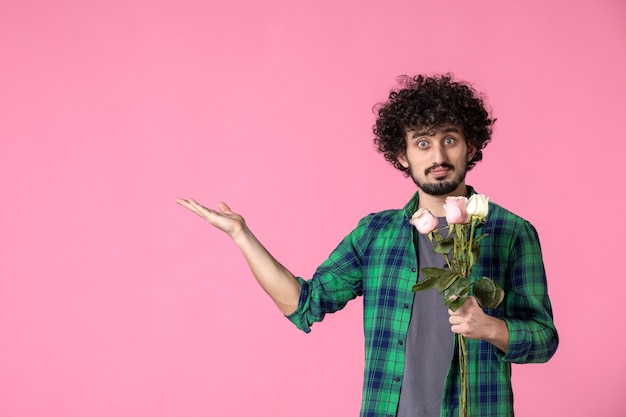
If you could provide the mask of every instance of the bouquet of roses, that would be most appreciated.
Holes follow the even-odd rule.
[[[504,291],[500,288],[488,277],[483,277],[471,283],[471,271],[480,256],[480,241],[488,235],[474,236],[476,225],[486,222],[488,211],[488,198],[476,193],[470,197],[447,197],[444,205],[448,227],[448,236],[444,238],[438,230],[438,219],[427,209],[421,208],[412,217],[410,223],[414,225],[420,234],[427,234],[433,246],[434,252],[444,255],[446,263],[442,268],[421,268],[424,278],[412,287],[413,292],[437,288],[443,299],[444,304],[454,312],[463,305],[471,290],[479,305],[485,308],[496,308],[504,299]],[[460,417],[467,417],[468,406],[467,351],[465,336],[456,333],[459,357],[461,384],[460,403]]]

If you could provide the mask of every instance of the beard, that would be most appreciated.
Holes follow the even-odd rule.
[[[429,195],[436,196],[446,195],[455,191],[462,182],[464,182],[467,170],[467,164],[462,167],[457,178],[444,181],[444,180],[433,182],[422,181],[418,178],[416,176],[413,171],[413,167],[409,166],[409,172],[415,184],[424,192]],[[450,173],[455,174],[457,170],[453,165],[445,164],[437,164],[426,169],[424,173],[426,177],[431,170],[435,168],[442,167],[448,168]]]

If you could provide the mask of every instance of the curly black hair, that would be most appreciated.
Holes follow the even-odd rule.
[[[478,161],[482,160],[482,151],[491,139],[492,129],[496,119],[491,118],[484,104],[483,99],[469,83],[455,81],[452,73],[427,77],[420,75],[414,77],[402,76],[398,78],[399,89],[392,90],[387,101],[376,105],[373,111],[379,115],[372,129],[375,135],[374,143],[380,153],[396,168],[409,175],[408,170],[398,162],[397,157],[406,151],[406,131],[426,127],[436,127],[450,123],[461,127],[468,144],[476,147],[475,155],[468,163],[467,170],[472,169]]]

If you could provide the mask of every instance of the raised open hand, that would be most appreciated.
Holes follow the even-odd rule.
[[[240,233],[245,227],[245,221],[242,216],[236,213],[232,212],[228,205],[223,202],[217,203],[218,211],[207,208],[192,199],[177,198],[176,202],[208,221],[212,225],[233,237]]]
[[[247,227],[242,216],[232,211],[227,204],[219,201],[217,211],[206,208],[192,199],[177,198],[176,202],[208,221],[212,225],[231,236],[242,252],[253,274],[261,286],[270,296],[285,316],[291,314],[296,310],[299,300],[301,287],[299,282],[292,273],[283,266],[268,252]]]

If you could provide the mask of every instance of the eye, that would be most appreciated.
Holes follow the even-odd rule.
[[[429,144],[428,143],[426,140],[420,140],[416,143],[417,147],[422,148],[424,149],[428,147]]]
[[[447,145],[452,145],[456,143],[456,139],[452,137],[448,137],[444,139],[444,144]]]

